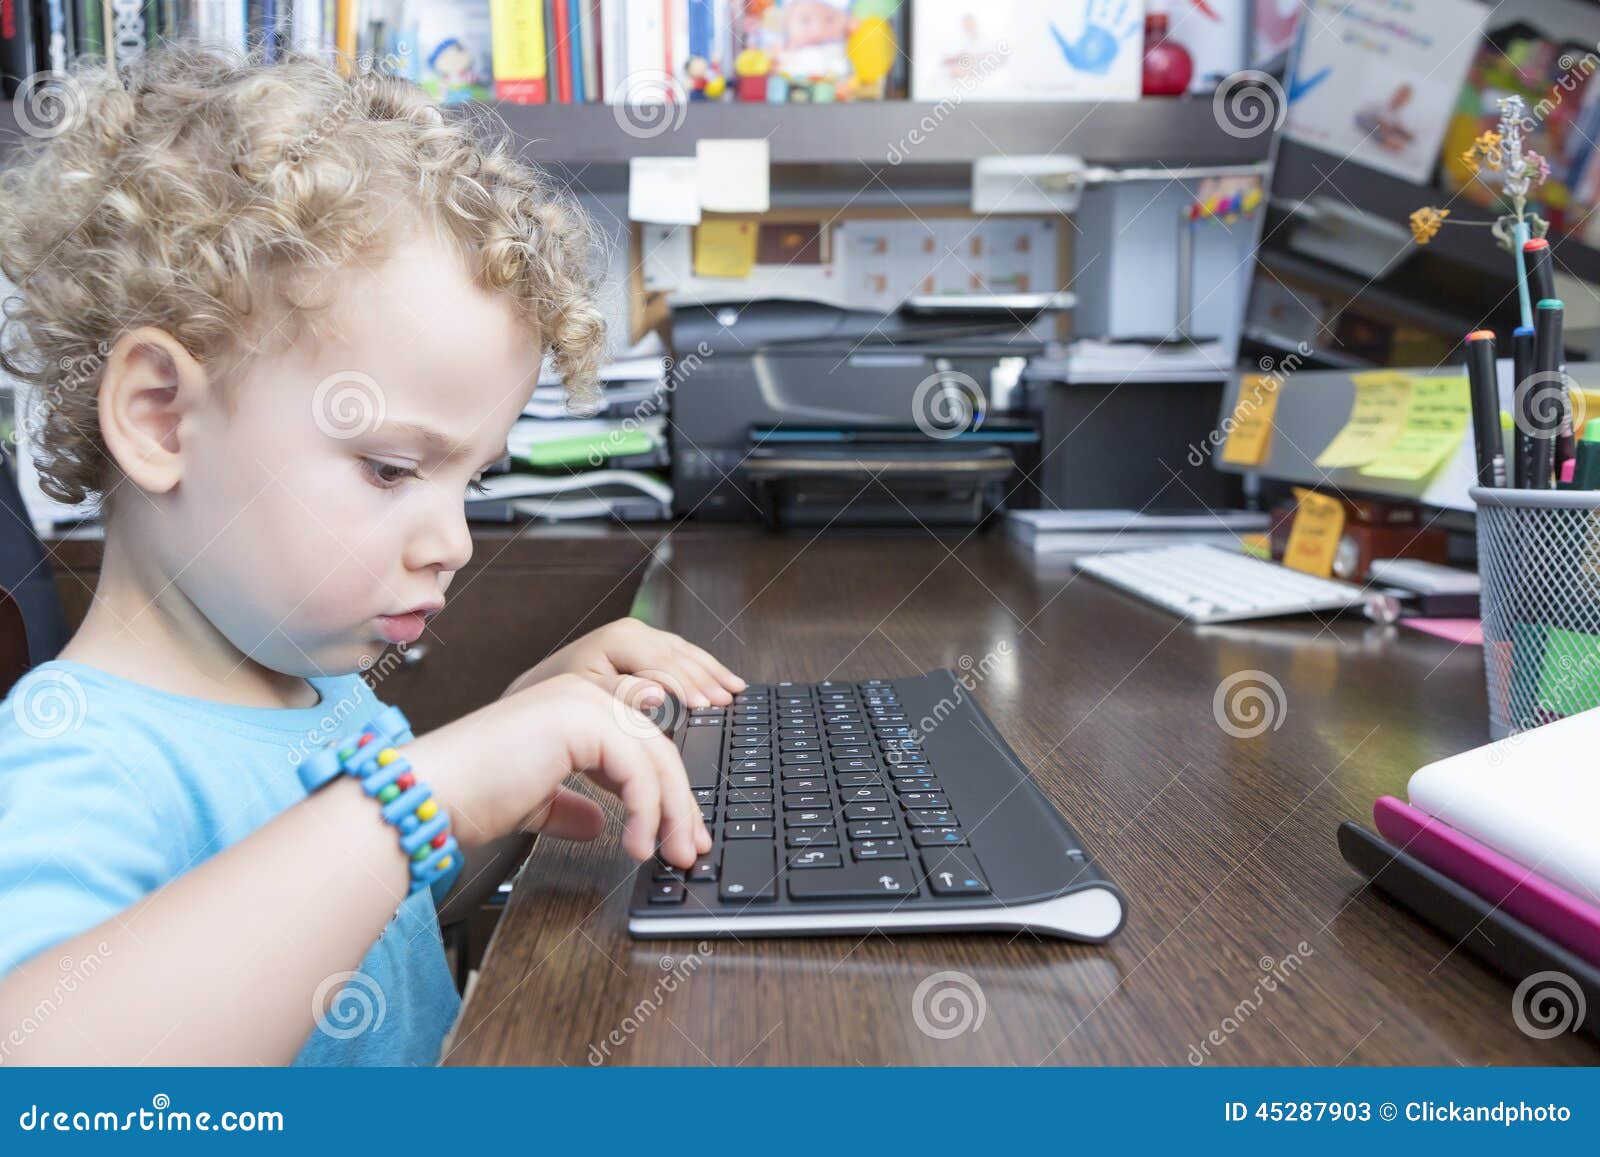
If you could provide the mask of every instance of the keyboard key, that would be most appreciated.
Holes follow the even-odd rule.
[[[820,740],[813,738],[787,739],[781,740],[779,745],[782,752],[797,752],[818,751],[820,747]]]
[[[853,803],[846,805],[844,811],[846,820],[873,820],[891,818],[894,814],[892,806],[885,802],[875,803]],[[954,821],[947,819],[938,822],[949,823]]]
[[[938,809],[949,808],[948,800],[942,793],[930,792],[912,793],[904,793],[900,797],[900,801],[903,806],[914,809]]]
[[[899,829],[893,821],[871,821],[849,825],[847,835],[852,841],[864,839],[879,839],[892,838],[899,835]]]
[[[841,773],[874,773],[880,770],[878,762],[874,759],[870,758],[841,757],[835,752],[834,763],[835,770]]]
[[[865,840],[852,843],[853,856],[856,860],[881,859],[907,859],[907,853],[901,841],[897,839],[887,839],[883,840]]]
[[[718,765],[722,747],[722,735],[721,728],[692,728],[685,731],[682,757],[691,788],[714,788],[717,784],[719,773]]]
[[[828,788],[827,780],[819,776],[786,778],[782,781],[782,790],[786,796],[791,794],[827,792]]]
[[[837,851],[831,851],[820,848],[810,848],[790,857],[789,862],[790,869],[804,869],[838,867],[842,865],[841,854]]]
[[[925,882],[935,895],[989,894],[990,889],[974,855],[966,848],[924,852],[923,859],[926,870]]]
[[[818,751],[810,751],[792,752],[786,751],[780,754],[780,762],[783,767],[802,766],[813,766],[820,765],[823,761],[823,755]]]
[[[867,787],[841,788],[841,798],[845,803],[862,802],[886,802],[888,797],[883,787]]]
[[[738,821],[725,823],[723,833],[725,840],[772,839],[774,835],[774,824],[768,821]]]
[[[771,773],[771,761],[767,759],[740,759],[731,762],[728,769],[730,773],[739,773],[760,772]]]
[[[931,792],[941,791],[937,780],[930,777],[916,777],[914,778],[902,778],[894,780],[894,785],[897,792],[903,797],[908,793]]]
[[[825,793],[799,793],[794,795],[786,794],[784,798],[783,806],[786,811],[793,810],[813,810],[830,808],[832,802],[830,796]]]
[[[836,776],[838,786],[842,789],[861,787],[884,787],[885,783],[880,774],[871,772],[853,772]]]
[[[729,804],[726,813],[726,819],[730,821],[763,820],[771,820],[773,816],[773,806],[769,803]]]
[[[776,899],[776,867],[775,848],[769,843],[738,842],[727,845],[723,851],[718,889],[721,900],[734,902]]]
[[[790,830],[786,838],[786,846],[790,848],[799,848],[817,846],[838,846],[837,830],[829,825],[824,827],[809,827]]]
[[[801,811],[788,811],[784,813],[785,827],[792,828],[821,826],[831,824],[834,818],[831,809],[814,809]]]
[[[678,904],[683,902],[685,895],[684,884],[680,881],[652,883],[649,899],[650,904]]]
[[[690,880],[697,881],[715,881],[718,877],[718,868],[716,860],[709,855],[698,858],[688,875]]]
[[[728,790],[726,803],[731,804],[770,804],[773,800],[773,794],[771,788],[739,788]]]
[[[868,862],[851,864],[831,869],[822,869],[793,873],[788,876],[788,892],[794,900],[821,900],[892,897],[917,895],[917,887],[912,873],[906,865]]]
[[[877,765],[876,752],[869,746],[852,745],[848,746],[832,746],[830,753],[835,761],[842,761],[854,759],[862,759]]]
[[[715,804],[703,804],[700,808],[700,813],[702,818],[705,823],[709,824],[713,822],[715,817]]]
[[[752,773],[731,774],[727,779],[731,788],[771,788],[773,780],[770,774]]]
[[[717,790],[714,788],[703,788],[701,789],[696,789],[694,793],[697,803],[705,805],[715,803],[717,798]]]
[[[652,880],[656,882],[679,880],[684,878],[683,871],[671,865],[656,860],[653,867]]]
[[[957,824],[955,813],[949,809],[929,810],[912,810],[907,813],[908,823],[914,827],[940,827],[953,826]]]
[[[912,836],[915,846],[919,847],[964,845],[967,841],[964,832],[958,827],[913,828]]]

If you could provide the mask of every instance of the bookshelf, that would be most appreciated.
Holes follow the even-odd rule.
[[[1147,98],[1139,101],[1098,103],[927,103],[899,101],[779,105],[730,102],[697,102],[668,113],[663,123],[642,128],[627,122],[628,112],[611,105],[523,105],[489,102],[482,107],[501,116],[515,136],[527,143],[530,158],[549,166],[624,166],[631,157],[692,155],[699,138],[768,138],[774,165],[864,165],[890,175],[897,170],[968,164],[977,156],[1071,153],[1100,166],[1250,164],[1267,159],[1271,134],[1239,139],[1219,128],[1209,99]],[[9,103],[0,106],[0,157],[20,136],[14,111]],[[905,155],[899,165],[889,162],[892,147]],[[913,130],[924,134],[920,144],[908,143]]]

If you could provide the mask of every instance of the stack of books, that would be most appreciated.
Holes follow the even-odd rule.
[[[483,478],[483,492],[468,499],[468,517],[476,521],[510,521],[524,518],[563,520],[602,517],[625,521],[660,521],[671,517],[672,491],[663,474],[670,464],[666,426],[669,395],[666,350],[653,331],[601,370],[601,395],[597,405],[582,414],[569,410],[560,379],[547,368],[522,415],[508,434],[509,461],[504,468]]]

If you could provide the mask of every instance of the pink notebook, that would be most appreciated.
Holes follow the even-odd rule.
[[[1600,966],[1600,910],[1555,884],[1395,797],[1384,796],[1374,803],[1374,820],[1381,834],[1392,844],[1444,874],[1591,963]]]

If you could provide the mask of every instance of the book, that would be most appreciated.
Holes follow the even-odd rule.
[[[542,0],[490,0],[494,92],[498,99],[525,104],[545,103],[548,98],[546,64],[545,31]]]
[[[488,99],[493,89],[492,58],[492,30],[489,0],[419,0],[417,11],[417,46],[422,65],[420,83],[423,88],[446,104]]]
[[[1435,166],[1446,127],[1473,58],[1488,9],[1473,0],[1431,0],[1426,4],[1397,5],[1383,0],[1320,0],[1302,22],[1302,37],[1294,74],[1287,88],[1293,94],[1284,128],[1285,135],[1352,161],[1416,183],[1427,183]]]
[[[0,94],[9,99],[39,71],[34,32],[34,0],[0,0]]]
[[[555,59],[557,103],[568,104],[573,102],[573,74],[571,45],[572,31],[570,17],[569,0],[552,0],[551,8],[553,20],[552,31],[553,40],[552,49]]]
[[[1144,13],[1144,0],[1108,5],[1090,0],[1014,0],[1007,4],[970,0],[917,0],[912,20],[911,85],[913,100],[934,102],[953,100],[1062,101],[1136,100],[1141,96]]]

